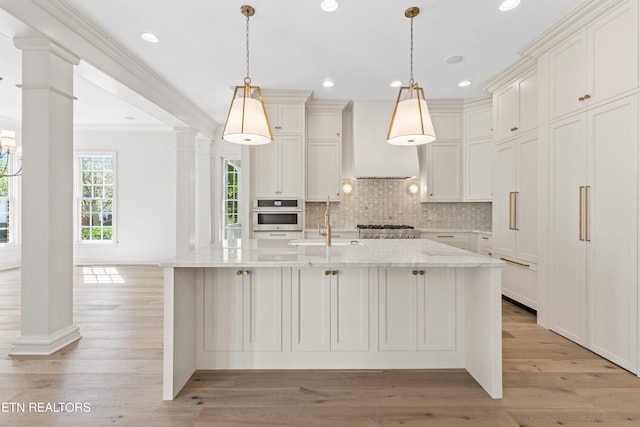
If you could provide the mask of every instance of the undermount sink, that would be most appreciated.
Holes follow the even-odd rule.
[[[303,239],[305,240],[293,240],[289,242],[289,245],[296,246],[326,246],[326,240]],[[331,246],[363,246],[364,242],[357,240],[341,239],[339,240],[332,240]]]

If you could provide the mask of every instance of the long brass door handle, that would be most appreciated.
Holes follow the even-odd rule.
[[[583,228],[583,196],[585,187],[580,185],[579,190],[579,239],[580,241],[584,241]]]
[[[519,230],[518,217],[518,200],[519,192],[514,192],[514,230]]]
[[[527,268],[531,266],[528,264],[522,263],[515,261],[502,257],[501,256],[500,260],[513,264]]]
[[[586,241],[590,241],[590,234],[589,230],[590,228],[589,221],[590,201],[589,203],[590,196],[590,192],[591,186],[586,186],[585,189],[585,223],[584,227],[585,231],[585,239]]]

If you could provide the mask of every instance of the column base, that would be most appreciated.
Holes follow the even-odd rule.
[[[24,355],[50,355],[81,338],[80,330],[77,326],[73,325],[47,336],[20,336],[12,343],[12,347],[9,355],[13,356]]]

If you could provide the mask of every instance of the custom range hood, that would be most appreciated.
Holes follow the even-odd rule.
[[[352,107],[353,125],[352,170],[350,175],[354,178],[404,178],[417,177],[419,174],[418,147],[396,146],[388,144],[386,139],[389,126],[389,121],[393,113],[395,102],[382,101],[380,102],[354,102]]]

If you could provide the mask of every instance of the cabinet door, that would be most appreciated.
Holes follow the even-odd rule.
[[[537,215],[538,203],[537,180],[538,176],[537,169],[538,164],[537,159],[537,136],[534,134],[528,137],[517,139],[517,164],[516,168],[517,174],[517,194],[515,198],[516,220],[516,251],[515,256],[520,259],[534,263],[537,263]]]
[[[637,332],[638,234],[638,166],[638,96],[632,96],[589,112],[587,136],[593,141],[591,176],[590,180],[588,222],[590,229],[588,247],[588,275],[590,327],[590,347],[599,354],[629,370],[636,372],[637,364]]]
[[[550,124],[549,135],[550,156],[549,173],[550,186],[549,205],[549,251],[550,329],[555,331],[582,345],[586,345],[587,306],[586,271],[586,251],[585,236],[580,230],[582,212],[580,187],[587,184],[586,168],[587,156],[586,130],[585,115],[580,115],[573,118]]]
[[[331,277],[331,351],[368,351],[369,347],[369,279],[368,268],[345,268],[337,270],[337,274]]]
[[[341,139],[342,117],[342,111],[307,111],[307,140],[338,141]]]
[[[288,135],[292,134],[301,135],[303,132],[303,107],[299,104],[281,104],[279,107],[279,126],[278,133],[282,135],[284,134]]]
[[[435,142],[427,145],[427,163],[428,167],[427,176],[427,189],[429,201],[462,201],[462,144],[459,142]]]
[[[492,165],[492,141],[489,139],[481,139],[483,140],[467,141],[465,144],[465,200],[470,201],[492,201],[492,176],[493,172]]]
[[[578,110],[584,106],[584,101],[579,100],[587,91],[587,45],[585,32],[581,32],[549,52],[549,113],[551,118],[557,117],[563,114]]]
[[[465,125],[465,129],[464,136],[465,140],[479,138],[484,138],[491,137],[493,133],[492,130],[492,114],[491,107],[487,107],[485,108],[465,111],[465,117],[464,121]]]
[[[513,135],[512,128],[517,127],[518,115],[518,100],[517,87],[511,84],[494,93],[494,135],[497,140],[507,138]]]
[[[516,189],[516,149],[515,140],[511,140],[500,144],[494,147],[494,177],[493,182],[494,190],[492,223],[494,252],[498,252],[508,256],[515,257],[515,241],[516,237],[513,225],[513,198],[512,194]]]
[[[292,274],[292,351],[328,351],[330,347],[330,275],[326,275],[327,268],[305,268],[301,269],[293,269]]]
[[[438,140],[459,140],[463,138],[462,125],[462,112],[440,112],[436,111],[431,113],[431,116],[436,136]]]
[[[333,141],[309,141],[307,147],[307,181],[306,201],[326,201],[328,195],[332,201],[340,201],[340,144]]]
[[[455,268],[431,268],[424,270],[420,270],[419,279],[417,283],[418,301],[418,350],[455,350],[456,327],[456,311],[455,296],[456,292],[455,275]]]
[[[247,270],[249,274],[243,277],[243,350],[248,351],[281,351],[282,347],[281,341],[282,333],[282,268],[260,268]]]
[[[242,351],[242,296],[243,292],[242,277],[237,275],[237,269],[229,268],[206,268],[204,275],[204,351]]]
[[[590,50],[588,87],[591,98],[590,103],[602,101],[616,95],[638,87],[638,22],[637,1],[628,1],[619,8],[608,14],[589,27],[587,36]]]
[[[301,136],[290,135],[292,136],[280,136],[279,139],[281,154],[279,171],[281,175],[281,192],[278,196],[289,197],[302,198],[304,189],[304,169],[303,144]]]
[[[380,269],[379,290],[379,350],[417,350],[417,276],[412,275],[412,270],[407,268],[387,268]]]
[[[516,125],[519,134],[535,129],[537,127],[538,105],[538,93],[537,70],[533,70],[524,76],[516,83],[518,90],[518,121]]]
[[[253,151],[253,187],[254,197],[276,197],[280,195],[281,190],[279,181],[280,157],[280,142],[278,137],[274,137],[274,141],[268,144],[252,147]]]

